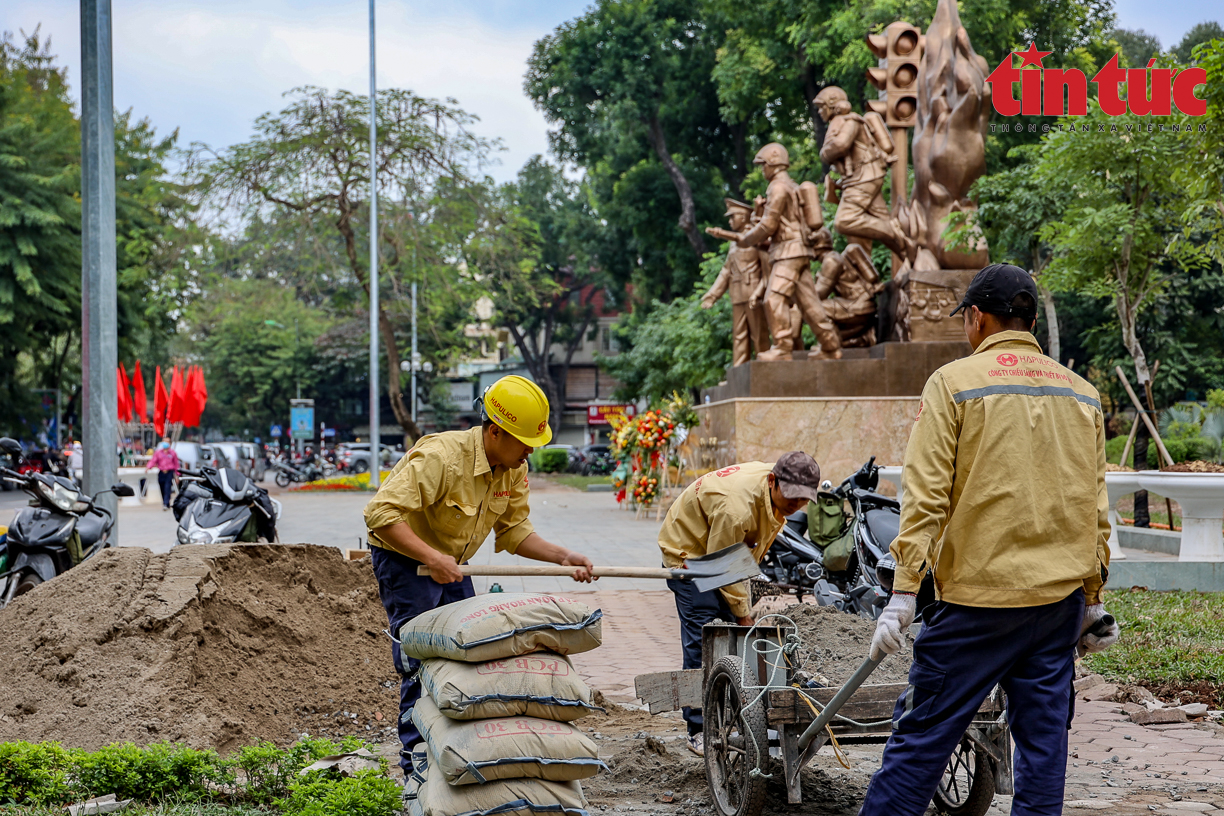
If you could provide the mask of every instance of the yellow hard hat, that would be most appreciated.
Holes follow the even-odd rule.
[[[482,400],[482,419],[490,420],[528,446],[539,447],[548,444],[552,438],[552,432],[548,423],[550,407],[544,392],[532,381],[521,376],[511,375],[499,380],[485,390]]]

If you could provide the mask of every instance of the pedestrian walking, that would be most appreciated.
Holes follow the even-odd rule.
[[[171,446],[169,438],[163,438],[146,466],[146,472],[150,469],[158,470],[158,481],[163,503],[163,511],[169,510],[174,488],[181,465],[179,458]]]
[[[551,440],[548,399],[536,384],[520,376],[506,376],[487,388],[480,402],[482,425],[465,431],[451,431],[423,436],[392,470],[364,511],[373,568],[393,636],[412,618],[443,605],[475,596],[472,580],[460,570],[493,532],[497,550],[573,568],[574,581],[590,582],[593,564],[587,557],[551,543],[536,533],[529,519],[527,455]],[[403,656],[397,640],[392,642],[392,658],[402,679],[399,732],[402,747],[400,764],[407,779],[413,771],[411,749],[423,739],[408,714],[421,695],[417,660]],[[430,569],[428,577],[416,574],[422,564]]]
[[[1069,729],[1074,712],[1073,667],[1077,649],[1095,653],[1115,643],[1119,632],[1116,622],[1100,637],[1087,631],[1104,616],[1103,593],[1109,564],[1104,424],[1099,394],[1088,382],[1042,353],[1033,333],[1038,293],[1031,275],[1016,266],[995,264],[979,271],[953,315],[963,311],[964,332],[975,353],[937,369],[926,383],[905,456],[900,531],[890,550],[897,563],[892,598],[880,617],[870,649],[873,659],[898,651],[916,614],[916,594],[926,569],[933,569],[937,601],[923,610],[923,629],[915,641],[908,689],[897,702],[882,765],[870,783],[860,816],[919,816],[928,808],[949,758],[981,703],[997,684],[1006,692],[1008,722],[1016,742],[1013,816],[1056,816],[1062,812]]]
[[[702,476],[682,492],[670,508],[658,537],[665,568],[682,567],[686,559],[707,555],[742,542],[749,546],[757,563],[764,557],[788,517],[817,499],[820,482],[820,467],[812,457],[800,450],[784,454],[776,463],[750,462],[734,465]],[[702,667],[702,628],[717,618],[749,626],[753,625],[747,586],[743,583],[699,593],[689,581],[670,579],[666,583],[674,595],[680,623],[684,670]],[[691,752],[704,755],[702,710],[685,707],[682,712],[687,725]]]

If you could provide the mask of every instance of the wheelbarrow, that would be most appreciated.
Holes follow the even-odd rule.
[[[839,745],[885,744],[891,732],[894,705],[907,688],[907,683],[865,684],[878,662],[867,660],[842,688],[798,688],[797,670],[783,654],[791,626],[744,626],[716,623],[703,627],[703,669],[645,675],[636,678],[636,691],[655,714],[687,706],[703,708],[706,775],[714,810],[720,816],[761,816],[769,780],[781,776],[790,805],[803,802],[801,772],[823,746],[834,740]],[[1012,795],[1012,751],[1003,692],[997,687],[981,706],[954,751],[933,800],[937,810],[949,816],[982,816],[990,807],[996,794]]]

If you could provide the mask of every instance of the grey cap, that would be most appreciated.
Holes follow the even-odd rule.
[[[780,457],[776,462],[772,472],[776,476],[780,492],[785,498],[792,499],[806,498],[810,501],[817,501],[821,478],[820,466],[811,456],[801,451],[791,451]]]

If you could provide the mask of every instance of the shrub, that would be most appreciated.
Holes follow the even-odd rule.
[[[1192,437],[1192,438],[1164,440],[1165,446],[1175,463],[1202,460],[1213,460],[1219,455],[1220,445],[1216,440],[1205,437]],[[1158,468],[1163,465],[1157,446],[1150,442],[1148,454],[1148,467],[1154,469]]]
[[[360,771],[354,777],[342,777],[333,771],[323,771],[310,774],[302,781],[294,785],[288,798],[276,800],[276,806],[289,816],[391,816],[401,810],[401,787],[379,771]]]
[[[0,744],[0,805],[61,805],[73,801],[73,793],[70,783],[70,772],[79,752],[63,748],[57,743],[44,743],[12,742]]]
[[[268,741],[241,748],[229,757],[227,762],[242,773],[238,781],[241,797],[253,803],[264,805],[272,804],[275,800],[288,796],[302,768],[326,756],[352,752],[367,745],[357,737],[345,737],[339,744],[327,739],[306,737],[302,738],[287,749],[280,749]]]
[[[218,785],[233,784],[232,776],[214,750],[195,750],[179,744],[160,743],[142,747],[126,743],[107,746],[92,753],[81,752],[76,763],[77,785],[84,799],[114,793],[120,799],[135,799],[139,801],[159,801],[171,795],[187,800],[200,800],[210,798]]]
[[[569,462],[568,450],[561,448],[543,448],[534,453],[536,469],[542,472],[550,473],[563,472],[567,470]]]

